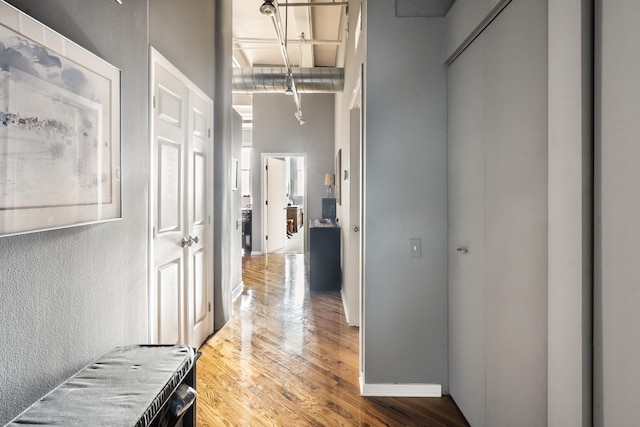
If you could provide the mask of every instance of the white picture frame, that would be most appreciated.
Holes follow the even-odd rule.
[[[121,219],[120,71],[108,63],[10,5],[0,1],[0,46],[4,47],[0,59],[0,236],[5,236]]]

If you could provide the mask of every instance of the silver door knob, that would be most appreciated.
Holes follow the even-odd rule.
[[[190,235],[188,239],[184,238],[183,237],[181,241],[181,245],[184,249],[185,246],[189,246],[190,247],[192,245],[193,241],[191,237]]]
[[[198,238],[200,237],[196,236],[192,238],[191,237],[190,235],[189,238],[194,242],[192,243],[198,244],[200,239]]]
[[[353,229],[354,232],[359,232],[360,230],[361,229],[357,226],[354,226]]]
[[[468,253],[468,249],[465,247],[458,247],[460,248],[455,249],[459,252],[463,254],[464,254]]]

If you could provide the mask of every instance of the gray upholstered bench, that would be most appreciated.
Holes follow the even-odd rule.
[[[171,416],[169,409],[171,397],[182,383],[195,388],[195,356],[193,348],[185,346],[138,345],[116,348],[88,365],[66,381],[36,402],[11,421],[7,426],[43,425],[52,426],[100,426],[104,427],[135,426],[157,426],[174,425],[195,426],[195,403],[179,417]]]

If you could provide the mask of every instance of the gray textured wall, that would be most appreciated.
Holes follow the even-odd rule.
[[[211,98],[215,101],[214,96],[216,74],[212,72],[215,64],[215,32],[220,31],[213,24],[216,12],[214,2],[207,0],[189,0],[189,8],[173,0],[153,0],[149,2],[149,43],[155,48]]]
[[[304,213],[305,224],[309,219],[321,217],[322,198],[327,196],[324,184],[324,174],[334,170],[334,94],[302,94],[302,109],[307,124],[300,126],[294,116],[295,104],[291,98],[282,94],[253,94],[253,146],[251,157],[253,202],[252,223],[252,251],[262,251],[262,208],[263,204],[261,178],[262,174],[261,153],[307,153],[307,193],[306,197],[307,209]],[[308,227],[304,227],[305,239],[308,239]]]
[[[121,100],[123,221],[10,237],[0,238],[0,286],[2,290],[0,301],[0,372],[2,384],[0,388],[0,423],[4,423],[94,358],[115,346],[148,341],[147,246],[149,137],[148,132],[148,30],[157,48],[209,94],[213,95],[213,6],[209,0],[190,1],[190,8],[176,7],[173,2],[154,0],[150,10],[155,19],[150,24],[147,1],[141,0],[125,1],[123,5],[108,1],[56,0],[47,1],[15,0],[10,2],[53,29],[121,69],[122,96]]]
[[[640,14],[640,3],[634,0],[621,0],[614,3],[598,0],[596,4],[596,106],[595,173],[595,308],[596,314],[594,326],[595,337],[594,374],[595,407],[594,426],[640,426],[640,413],[637,408],[640,391],[640,280],[640,225],[640,194],[638,184],[640,180],[640,145],[637,140],[640,130],[638,103],[640,96],[640,53],[636,47],[640,32],[637,19]]]
[[[234,234],[234,197],[231,187],[231,160],[233,153],[233,118],[231,85],[232,49],[232,0],[215,1],[215,69],[214,128],[214,267],[214,294],[215,318],[214,327],[217,331],[228,321],[232,314],[232,302],[231,295],[235,284],[232,280],[232,274],[237,263],[241,263],[241,255],[232,253],[232,241]]]
[[[0,425],[4,423],[87,363],[114,346],[147,341],[147,217],[148,133],[147,4],[143,1],[130,1],[121,6],[114,2],[73,0],[29,1],[22,0],[11,2],[45,24],[121,69],[122,90],[121,115],[122,143],[123,221],[12,237],[0,238],[0,257],[2,264],[0,275],[0,332],[0,372],[2,385],[0,389]]]
[[[548,1],[549,88],[548,93],[549,198],[548,309],[548,426],[592,426],[593,410],[592,388],[593,382],[593,194],[593,13],[594,2],[589,0],[572,0],[560,2]]]
[[[395,18],[394,2],[367,2],[367,58],[365,84],[366,107],[365,225],[365,292],[364,297],[365,349],[365,380],[367,384],[386,383],[438,383],[447,391],[447,235],[446,72],[442,60],[443,18]],[[422,240],[422,258],[409,258],[409,237]]]

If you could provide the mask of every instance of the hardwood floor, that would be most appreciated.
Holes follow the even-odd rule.
[[[245,289],[234,305],[234,314],[231,320],[202,346],[197,368],[197,389],[198,393],[197,426],[468,426],[450,397],[436,398],[364,398],[359,395],[358,369],[358,329],[346,324],[339,292],[309,292],[307,266],[304,255],[246,256],[243,262],[243,278]]]

